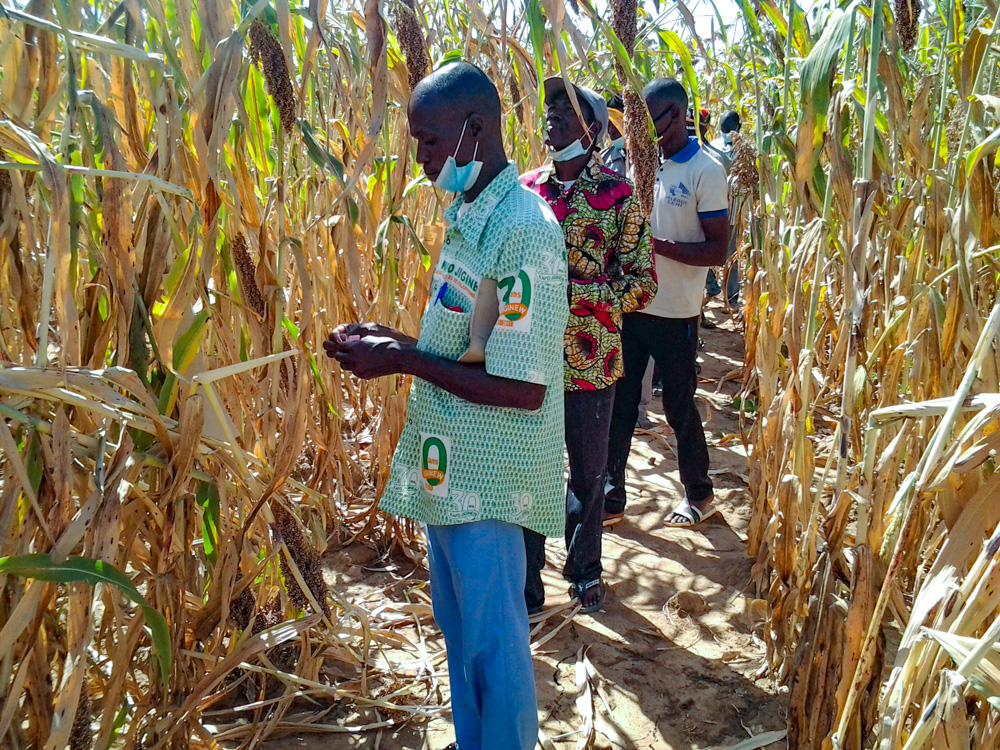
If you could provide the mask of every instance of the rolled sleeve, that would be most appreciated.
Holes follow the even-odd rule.
[[[496,265],[489,276],[497,279],[500,316],[487,342],[485,368],[490,375],[547,386],[561,384],[563,339],[568,317],[566,253],[562,232],[555,218],[539,222],[529,222],[511,229],[499,253]]]
[[[696,189],[697,210],[700,218],[706,218],[726,216],[728,212],[729,202],[728,180],[724,168],[717,162],[713,160],[706,160],[708,164],[699,176]]]

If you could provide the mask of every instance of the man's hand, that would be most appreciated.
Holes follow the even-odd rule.
[[[411,375],[443,389],[464,400],[475,404],[537,411],[543,404],[547,386],[489,375],[483,364],[465,364],[432,355],[416,349],[416,340],[391,329],[367,323],[338,326],[323,343],[327,356],[338,361],[342,367],[363,380],[396,374]]]
[[[727,216],[699,218],[706,239],[702,242],[672,242],[654,238],[652,242],[655,253],[687,265],[702,267],[706,267],[723,265],[726,261],[728,251],[730,227]]]
[[[364,338],[371,336],[392,338],[403,343],[415,343],[415,339],[387,326],[369,322],[367,323],[357,323],[341,324],[329,334],[328,341],[336,343],[343,343],[353,337]]]
[[[413,345],[399,341],[392,337],[367,335],[362,338],[353,338],[356,334],[348,334],[347,340],[337,342],[329,340],[323,343],[328,356],[337,360],[342,367],[362,379],[369,379],[396,374],[402,372],[402,364],[407,352],[413,350]]]

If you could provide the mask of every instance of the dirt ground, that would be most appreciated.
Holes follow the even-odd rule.
[[[696,531],[667,529],[662,524],[682,494],[670,430],[658,405],[651,412],[653,431],[635,436],[629,474],[629,504],[625,521],[604,537],[605,582],[610,586],[602,613],[567,618],[569,599],[560,572],[564,552],[562,540],[549,540],[546,572],[547,606],[558,611],[537,627],[535,669],[542,729],[557,750],[574,749],[587,732],[586,714],[592,712],[595,727],[593,747],[644,750],[696,750],[731,747],[757,734],[784,729],[785,696],[764,674],[764,646],[756,633],[745,535],[750,513],[744,478],[747,470],[733,398],[738,388],[744,343],[729,316],[714,304],[708,314],[720,327],[702,331],[700,405],[706,421],[718,513]],[[440,750],[454,739],[447,711],[428,721],[412,722],[402,728],[355,735],[294,735],[263,745],[272,750],[351,748],[390,750]],[[374,561],[361,549],[343,549],[328,556],[328,572],[338,590],[370,607],[402,587],[412,587],[426,576],[406,561]],[[440,636],[428,622],[427,648],[441,652]],[[581,656],[590,662],[590,676],[578,687],[577,674],[587,674]],[[437,652],[434,662],[443,674],[443,655]],[[783,741],[756,747],[785,748]]]

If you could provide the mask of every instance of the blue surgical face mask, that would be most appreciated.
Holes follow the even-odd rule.
[[[455,157],[460,149],[468,121],[465,121],[460,138],[453,155],[447,158],[438,176],[434,182],[435,186],[445,191],[458,193],[466,191],[476,183],[483,165],[483,161],[475,160],[478,153],[478,141],[475,147],[472,159],[466,165],[458,166]]]
[[[620,137],[612,140],[611,143],[612,146],[620,150],[624,150],[625,146],[625,140],[624,135]]]

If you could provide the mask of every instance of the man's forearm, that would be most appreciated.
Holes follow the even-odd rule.
[[[401,373],[417,377],[443,389],[462,399],[475,404],[531,410],[536,410],[542,406],[546,390],[546,386],[489,375],[482,364],[465,364],[435,356],[416,349],[408,349],[400,355]]]
[[[654,253],[688,265],[702,267],[707,267],[723,265],[726,260],[728,245],[728,241],[711,240],[697,243],[672,242],[653,238]]]

